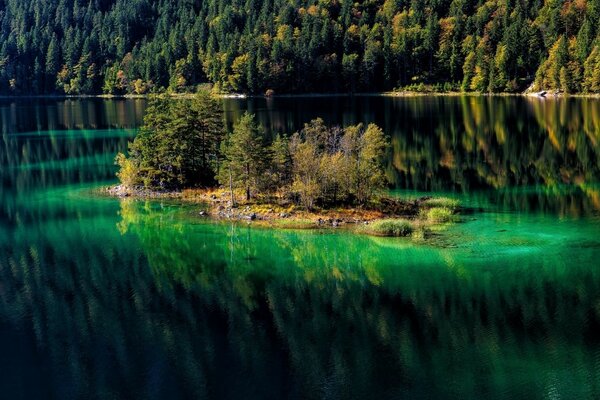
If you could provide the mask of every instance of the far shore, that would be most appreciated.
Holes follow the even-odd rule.
[[[261,198],[243,202],[240,196],[236,197],[236,203],[232,208],[230,192],[222,188],[214,189],[187,189],[180,191],[161,192],[138,188],[134,189],[118,185],[100,188],[100,194],[123,199],[146,200],[174,200],[198,205],[197,216],[219,221],[245,222],[257,226],[284,229],[348,229],[355,232],[375,236],[411,236],[426,237],[434,230],[445,224],[458,220],[458,202],[452,199],[425,197],[412,200],[406,200],[389,197],[381,197],[375,206],[356,207],[342,205],[308,210],[289,201],[273,198]]]
[[[421,97],[433,96],[454,97],[522,97],[543,99],[580,98],[600,98],[600,93],[589,94],[579,93],[553,93],[549,91],[543,96],[539,94],[544,91],[534,92],[508,93],[491,93],[469,92],[452,91],[448,92],[436,92],[404,91],[400,90],[398,91],[372,92],[346,93],[296,93],[267,95],[235,93],[218,93],[214,95],[220,98],[237,98],[241,99],[246,98],[308,98],[331,97]],[[196,93],[157,93],[155,94],[135,94],[113,95],[102,94],[90,95],[66,95],[54,94],[35,95],[31,94],[11,95],[1,95],[0,99],[8,100],[13,99],[72,99],[76,100],[83,99],[147,99],[155,96],[162,97],[168,96],[177,99],[185,99],[194,97]]]

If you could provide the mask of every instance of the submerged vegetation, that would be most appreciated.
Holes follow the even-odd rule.
[[[398,217],[420,219],[434,223],[451,221],[458,205],[451,199],[421,199],[413,202],[383,196],[388,182],[384,169],[390,142],[379,126],[358,124],[346,127],[327,127],[322,119],[311,120],[299,131],[290,135],[278,135],[270,141],[252,113],[245,113],[233,127],[233,131],[227,134],[217,103],[208,93],[201,93],[193,101],[156,99],[149,107],[140,133],[129,146],[129,155],[117,154],[115,161],[120,168],[117,173],[122,185],[110,190],[112,194],[168,197],[185,190],[179,197],[210,205],[207,214],[227,218],[271,221],[288,219],[289,223],[276,223],[280,226],[297,226],[299,221],[312,221],[311,225],[336,227],[342,224],[376,222],[362,231],[383,236],[409,236],[413,230],[412,223]]]
[[[486,0],[374,0],[370,1],[324,0],[276,0],[257,2],[234,0],[92,0],[1,0],[0,8],[0,94],[42,93],[61,94],[141,94],[164,91],[192,91],[200,84],[211,83],[218,92],[269,93],[388,91],[398,87],[413,90],[500,92],[522,91],[533,82],[536,89],[553,89],[568,92],[600,93],[600,0]]]

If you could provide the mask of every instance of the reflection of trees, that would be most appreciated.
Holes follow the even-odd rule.
[[[95,181],[98,176],[106,177],[113,174],[112,159],[117,152],[126,149],[127,141],[134,135],[134,130],[140,123],[145,103],[139,100],[100,101],[96,100],[37,100],[29,103],[14,102],[0,105],[1,140],[0,147],[0,165],[4,168],[10,169],[11,174],[3,174],[3,179],[12,179],[9,183],[21,189],[37,188],[74,182]],[[124,134],[123,129],[130,129]]]
[[[426,393],[436,398],[450,390],[467,397],[483,391],[509,393],[536,398],[546,373],[563,368],[569,370],[568,381],[577,383],[573,393],[583,395],[590,388],[589,373],[598,376],[600,366],[593,359],[594,330],[600,322],[599,302],[600,278],[597,271],[585,267],[558,265],[550,258],[501,269],[469,269],[450,253],[434,249],[406,250],[397,241],[336,234],[251,229],[241,225],[191,223],[188,211],[165,204],[122,202],[119,229],[124,236],[118,235],[109,219],[69,225],[49,221],[41,232],[15,231],[11,250],[2,242],[0,265],[0,316],[18,326],[27,323],[29,314],[38,346],[52,357],[52,364],[64,365],[79,392],[89,390],[120,397],[131,395],[134,390],[152,390],[137,374],[151,369],[163,380],[155,382],[157,389],[174,390],[175,384],[182,395],[191,393],[234,398],[253,387],[264,396],[280,397],[292,394],[302,397],[338,396],[348,398],[385,397],[393,387],[412,395]],[[485,383],[485,388],[470,386],[473,380]],[[490,373],[507,381],[486,379]]]
[[[126,149],[128,140],[133,137],[143,109],[143,103],[131,100],[124,101],[70,100],[36,100],[23,104],[24,100],[0,104],[0,171],[2,182],[0,186],[0,220],[6,218],[14,222],[17,212],[24,213],[36,211],[48,212],[39,208],[25,211],[21,204],[31,200],[34,193],[40,193],[44,190],[75,184],[85,184],[114,179],[115,168],[113,161],[115,154]],[[19,217],[26,218],[26,214]]]
[[[450,177],[463,190],[480,187],[500,188],[512,185],[571,183],[597,180],[600,174],[599,166],[598,141],[600,126],[598,102],[594,100],[571,100],[543,101],[532,99],[467,97],[458,99],[446,100],[450,103],[433,111],[449,118],[435,118],[436,127],[428,131],[399,132],[394,135],[394,164],[399,172],[399,178],[411,181],[416,187],[438,189],[446,186],[445,177]]]
[[[513,187],[557,186],[565,184],[579,187],[586,209],[598,209],[594,199],[600,194],[581,185],[600,181],[600,102],[596,99],[545,99],[510,97],[445,97],[375,98],[337,98],[291,99],[280,98],[272,99],[225,100],[224,104],[230,125],[247,108],[256,113],[259,120],[267,129],[280,132],[292,132],[312,118],[323,117],[327,123],[347,125],[358,122],[375,122],[391,135],[393,147],[388,173],[392,177],[397,188],[437,191],[450,190],[468,193],[478,189],[495,189],[501,192]],[[547,204],[545,210],[563,212],[570,207],[555,196],[547,196],[548,191],[540,190],[534,199],[530,190],[527,195],[517,199],[518,192],[510,190],[514,206],[521,202]],[[506,195],[500,194],[501,198],[493,200],[498,203],[505,202]]]
[[[118,99],[114,100],[98,99],[21,99],[19,100],[6,100],[0,101],[0,133],[4,135],[19,132],[36,132],[62,130],[108,129],[117,128],[134,128],[141,124],[146,103],[145,99]]]
[[[519,366],[527,371],[517,377],[536,376],[547,360],[544,352],[551,351],[554,362],[571,369],[569,351],[581,366],[590,361],[586,355],[588,340],[600,318],[597,306],[600,276],[587,268],[546,264],[547,260],[531,265],[514,266],[490,276],[490,272],[470,271],[461,266],[459,260],[443,259],[441,254],[428,258],[422,254],[406,254],[396,241],[342,235],[284,231],[272,232],[236,226],[203,226],[195,232],[188,224],[177,225],[166,235],[149,221],[163,214],[146,209],[140,222],[128,226],[139,237],[149,235],[173,248],[173,242],[186,241],[194,249],[203,249],[206,243],[223,250],[213,252],[193,251],[174,256],[175,260],[191,260],[200,252],[203,262],[187,268],[187,275],[178,267],[173,273],[169,262],[153,264],[152,249],[149,254],[155,273],[175,276],[193,291],[195,287],[214,303],[218,303],[236,328],[231,345],[246,355],[239,358],[250,360],[249,365],[263,365],[269,361],[256,350],[284,346],[298,384],[307,388],[322,388],[326,381],[330,394],[359,398],[373,395],[373,390],[412,383],[418,385],[433,380],[442,383],[452,365],[462,365],[452,373],[454,382],[469,382],[467,374],[500,373],[514,380],[512,368],[528,353],[532,361]],[[262,327],[263,336],[240,335],[240,331],[256,332],[257,325]],[[478,389],[465,386],[455,389],[462,393]],[[443,386],[429,388],[433,393],[445,390]],[[584,384],[585,375],[573,377]],[[267,334],[275,329],[276,340]],[[149,249],[158,247],[151,239]],[[496,386],[493,390],[513,390]],[[203,266],[220,265],[218,269]],[[491,359],[499,365],[488,365]],[[445,263],[446,269],[436,267]]]
[[[9,171],[2,176],[9,181],[4,184],[20,190],[27,190],[43,188],[78,182],[85,183],[114,177],[114,167],[112,161],[115,153],[127,147],[127,141],[133,137],[134,131],[120,131],[99,130],[97,131],[60,131],[46,132],[39,136],[35,133],[11,135],[5,136],[3,145],[0,149],[0,164]]]
[[[476,397],[482,393],[501,393],[523,398],[539,398],[551,386],[568,398],[591,398],[599,383],[600,366],[594,356],[600,319],[600,272],[590,267],[594,253],[581,244],[581,251],[590,255],[585,266],[563,264],[550,256],[519,258],[519,265],[471,267],[461,261],[462,253],[431,248],[407,249],[396,240],[321,233],[251,229],[241,225],[216,225],[190,222],[187,208],[171,208],[169,203],[121,202],[118,232],[114,225],[115,206],[112,201],[66,202],[44,198],[17,205],[3,197],[0,230],[0,319],[21,332],[33,332],[40,354],[49,358],[49,390],[58,397],[187,397],[241,398],[251,391],[259,398],[367,397]],[[453,180],[459,190],[491,186],[499,188],[494,202],[520,210],[558,210],[563,215],[575,210],[598,209],[598,188],[585,182],[597,179],[597,110],[591,105],[582,107],[580,123],[564,119],[563,103],[516,106],[506,99],[410,99],[401,110],[402,125],[393,117],[386,123],[394,129],[395,159],[400,186],[436,189]],[[2,165],[16,166],[92,156],[105,144],[100,138],[61,147],[51,138],[40,140],[3,135]],[[78,180],[77,172],[48,168],[44,172],[4,173],[5,187],[31,187],[63,184]],[[559,120],[552,140],[538,119]],[[86,182],[103,179],[113,173],[92,167],[99,174],[80,176]],[[426,115],[437,112],[443,104],[447,118],[445,126]],[[529,192],[503,186],[537,183]],[[113,152],[125,142],[120,139],[99,152]],[[498,126],[488,124],[500,115],[507,122]],[[559,182],[575,183],[564,188]]]
[[[470,366],[455,373],[478,373],[498,367],[511,377],[510,364],[522,359],[524,350],[533,352],[537,361],[525,367],[534,377],[545,352],[560,345],[575,352],[575,358],[584,364],[586,341],[600,315],[595,307],[600,276],[583,268],[575,270],[555,265],[521,265],[492,278],[486,273],[464,270],[458,260],[442,260],[441,255],[424,262],[419,256],[405,254],[394,241],[340,235],[252,230],[248,228],[223,226],[217,230],[227,232],[222,241],[214,241],[215,236],[194,235],[186,225],[176,225],[177,234],[168,235],[191,243],[192,248],[200,249],[206,241],[229,255],[225,258],[217,252],[214,261],[209,253],[201,252],[205,264],[223,266],[219,269],[194,268],[184,279],[184,286],[195,287],[219,303],[230,321],[244,321],[240,328],[255,332],[257,324],[276,331],[287,353],[299,384],[309,388],[320,388],[327,381],[332,394],[359,398],[371,395],[374,387],[404,386],[397,380],[422,384],[434,376],[440,383],[454,363]],[[249,358],[258,357],[249,348],[273,348],[272,338],[264,336],[259,344],[235,342],[240,350],[250,352]],[[170,244],[157,229],[137,224],[137,228]],[[169,263],[162,265],[156,263],[156,272],[171,275]],[[163,213],[144,212],[145,223]],[[563,353],[558,362],[568,366],[568,356]],[[488,360],[496,360],[502,365],[488,366]],[[241,341],[258,338],[239,337],[236,330],[236,339]],[[448,270],[434,267],[447,262]],[[538,345],[523,344],[525,337]],[[252,364],[262,365],[266,361],[262,358]],[[456,381],[469,381],[464,377],[455,376]],[[184,260],[194,256],[184,251]],[[178,278],[182,278],[181,269],[176,269]],[[382,352],[389,354],[382,361]],[[549,343],[550,349],[539,342]]]
[[[597,191],[582,187],[585,183],[596,182],[600,179],[600,155],[598,139],[600,135],[600,108],[597,100],[551,100],[503,98],[465,97],[458,99],[448,99],[434,106],[427,106],[428,112],[440,114],[444,118],[433,118],[433,125],[423,129],[398,128],[392,139],[394,149],[392,162],[395,168],[397,186],[423,190],[455,190],[469,192],[475,189],[492,188],[502,191],[510,187],[542,185],[552,187],[564,184],[580,186],[587,208],[596,208],[594,198],[598,196]],[[548,190],[542,190],[533,202],[546,203],[554,202],[553,210],[563,210],[567,208],[560,196],[546,196]],[[403,126],[420,126],[412,121],[403,120]],[[532,201],[532,191],[519,201]]]
[[[535,398],[547,369],[568,368],[570,381],[579,383],[580,394],[589,388],[588,373],[600,373],[588,350],[599,320],[600,275],[590,268],[552,264],[549,260],[495,270],[470,270],[449,254],[432,248],[409,251],[393,240],[334,234],[253,229],[240,225],[192,223],[187,210],[160,203],[121,202],[119,235],[110,218],[91,218],[77,223],[51,220],[38,229],[19,227],[0,246],[0,317],[21,328],[33,329],[38,348],[50,357],[52,365],[64,367],[66,373],[52,377],[55,392],[61,384],[82,395],[98,392],[100,397],[144,396],[145,390],[235,398],[253,388],[261,398],[294,395],[304,398],[335,396],[347,398],[385,397],[393,387],[409,394],[427,393],[436,398],[451,389],[467,397],[483,389],[469,386],[473,379],[486,382],[486,391],[510,391]],[[150,370],[157,380],[152,384],[138,374]],[[506,382],[483,379],[491,373],[506,377]]]

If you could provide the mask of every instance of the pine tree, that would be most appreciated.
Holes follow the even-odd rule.
[[[45,72],[45,89],[48,91],[54,91],[56,87],[57,74],[60,68],[60,48],[59,48],[57,36],[54,34],[50,42],[46,53]]]
[[[270,147],[269,150],[271,157],[270,173],[272,178],[272,186],[277,190],[287,187],[291,181],[291,158],[289,140],[285,137],[277,134]]]
[[[246,112],[235,125],[233,131],[223,143],[221,150],[223,157],[218,176],[218,181],[225,186],[244,190],[246,201],[250,200],[253,193],[257,191],[265,185],[265,173],[266,169],[265,160],[268,160],[264,144],[264,133],[262,129],[255,119],[254,115]]]
[[[596,45],[593,48],[590,54],[587,58],[584,64],[584,71],[583,88],[585,92],[590,93],[595,93],[600,91],[600,47]]]
[[[222,111],[218,102],[210,97],[209,93],[201,93],[193,100],[183,100],[153,99],[147,108],[143,126],[129,148],[129,157],[119,155],[116,161],[122,168],[120,177],[124,185],[139,182],[148,188],[172,189],[213,184],[219,158],[219,149],[224,129],[222,117]]]

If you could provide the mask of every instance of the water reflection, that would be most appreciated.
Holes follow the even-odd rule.
[[[51,366],[38,385],[28,387],[24,394],[62,398],[188,397],[219,398],[383,398],[481,398],[545,398],[549,390],[566,398],[595,398],[600,377],[596,331],[600,322],[600,271],[580,264],[567,265],[558,257],[520,259],[520,263],[471,269],[455,250],[418,249],[394,240],[288,231],[263,231],[240,226],[206,224],[189,218],[191,211],[164,204],[124,201],[120,203],[118,230],[106,218],[90,218],[77,222],[47,222],[42,229],[19,229],[0,245],[0,320],[32,335],[20,340],[39,349],[30,358],[9,359],[18,367],[0,380],[21,379],[24,366],[36,370]],[[3,339],[1,349],[12,346]]]
[[[230,126],[246,109],[255,113],[268,132],[290,133],[300,128],[303,123],[320,116],[328,123],[345,125],[361,122],[375,122],[391,135],[393,146],[389,171],[397,187],[418,190],[456,190],[464,193],[480,188],[501,188],[519,186],[570,184],[577,185],[598,181],[600,173],[600,99],[547,99],[512,97],[480,97],[418,97],[412,98],[348,97],[223,99],[226,121]],[[91,100],[41,100],[0,103],[0,120],[4,142],[0,154],[0,165],[16,165],[60,158],[79,157],[82,150],[77,143],[64,149],[65,154],[58,154],[56,135],[59,131],[91,132],[98,129],[136,128],[140,125],[146,102],[142,99],[118,100]],[[98,148],[98,152],[113,152],[114,148]],[[55,133],[46,138],[47,130]],[[28,133],[20,137],[13,134]]]
[[[487,201],[510,209],[547,212],[570,216],[587,215],[600,210],[600,190],[592,184],[600,181],[600,99],[548,99],[513,97],[434,97],[392,98],[370,97],[346,98],[333,97],[302,99],[288,98],[237,100],[225,100],[228,119],[233,122],[246,109],[256,113],[262,124],[272,131],[287,132],[295,130],[305,121],[321,116],[330,124],[351,124],[359,122],[375,122],[391,135],[393,147],[387,172],[396,188],[411,191],[441,191],[467,195],[487,193]]]
[[[123,201],[89,196],[89,189],[114,180],[113,154],[124,149],[140,123],[144,102],[131,100],[99,101],[43,100],[0,102],[0,354],[0,391],[9,398],[416,398],[597,398],[600,386],[600,349],[596,333],[600,327],[600,271],[595,267],[600,253],[598,164],[599,100],[531,100],[519,98],[428,98],[399,99],[370,97],[362,98],[259,99],[223,100],[229,124],[249,107],[269,130],[291,132],[310,119],[321,115],[330,123],[376,122],[392,134],[394,146],[388,169],[402,195],[421,195],[424,189],[459,195],[473,213],[437,241],[416,246],[407,241],[310,232],[259,230],[239,225],[209,224],[194,216],[193,210],[170,203]]]
[[[59,130],[92,129],[123,128],[132,128],[137,126],[141,123],[146,103],[145,99],[113,100],[85,99],[33,99],[0,100],[0,110],[1,132],[3,136],[13,133],[22,132],[41,132]]]

